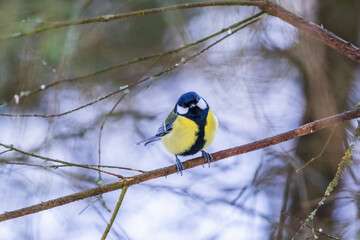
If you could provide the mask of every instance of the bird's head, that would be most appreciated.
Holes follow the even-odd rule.
[[[206,101],[200,96],[197,93],[193,92],[189,92],[180,96],[178,100],[175,108],[175,112],[180,115],[182,115],[188,117],[196,117],[201,115],[201,114],[209,109],[209,107]]]

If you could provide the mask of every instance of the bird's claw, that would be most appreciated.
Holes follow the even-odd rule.
[[[182,163],[176,155],[176,161],[177,173],[180,173],[182,177],[182,172],[184,169],[184,167]]]
[[[202,150],[201,153],[202,151],[202,155],[205,159],[205,163],[209,163],[208,164],[210,168],[210,162],[213,161],[214,161],[214,160],[211,154],[206,152]]]

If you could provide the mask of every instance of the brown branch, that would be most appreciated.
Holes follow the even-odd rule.
[[[28,207],[4,213],[0,215],[0,222],[46,210],[52,208],[64,205],[69,203],[116,190],[153,179],[170,175],[177,172],[176,165],[162,168],[151,171],[131,177],[128,177],[122,180],[105,185],[80,192],[55,199],[44,202]],[[345,121],[360,117],[360,109],[349,111],[309,123],[287,132],[282,133],[274,136],[250,143],[236,147],[220,151],[212,154],[215,162],[229,157],[238,155],[263,148],[283,142],[318,131],[325,128],[339,124]],[[204,164],[204,158],[200,157],[188,160],[183,163],[185,169],[189,169]]]
[[[123,200],[126,193],[128,187],[127,186],[123,187],[123,188],[118,201],[115,208],[111,218],[102,236],[101,240],[105,240],[110,230],[117,215]]]
[[[12,145],[8,145],[1,143],[0,142],[0,146],[6,148],[10,151],[18,152],[19,153],[23,155],[32,157],[44,160],[46,161],[59,163],[63,164],[67,166],[77,167],[94,170],[99,172],[103,172],[103,173],[118,177],[119,178],[125,178],[120,175],[116,174],[107,171],[101,170],[98,166],[98,168],[93,167],[89,165],[85,165],[68,162],[60,160],[47,157],[43,156],[33,153],[24,151],[20,149],[16,148]],[[8,152],[6,151],[5,151],[1,153]],[[45,167],[47,166],[42,166]]]
[[[211,39],[225,32],[227,32],[231,29],[235,29],[240,26],[257,18],[264,14],[264,12],[260,12],[236,23],[230,25],[224,28],[217,32],[193,42],[188,43],[177,48],[161,53],[154,54],[146,56],[137,57],[131,60],[119,63],[88,73],[75,77],[69,78],[65,78],[62,76],[60,76],[60,80],[58,80],[48,84],[43,84],[35,89],[26,91],[22,91],[18,94],[20,102],[24,101],[23,99],[38,93],[49,89],[58,85],[66,83],[70,83],[85,79],[91,77],[122,67],[129,66],[133,64],[155,58],[160,58],[167,55],[176,54],[180,52],[193,46],[199,45],[199,44]],[[10,101],[14,101],[14,97],[9,101],[0,103],[0,106],[2,106],[10,103]],[[47,64],[48,68],[50,66]]]
[[[217,6],[254,6],[258,7],[270,15],[277,17],[299,29],[348,57],[360,63],[360,48],[359,48],[337,36],[331,32],[318,25],[308,21],[301,17],[285,9],[273,2],[265,0],[260,1],[258,0],[254,0],[250,1],[219,1],[195,3],[188,3],[169,6],[157,8],[147,9],[125,13],[110,15],[105,15],[92,18],[52,23],[45,26],[39,27],[27,32],[14,33],[6,36],[0,36],[0,40],[4,40],[17,38],[31,35],[50,30],[68,26],[92,23],[97,22],[104,22],[153,14],[177,10],[195,8]]]
[[[91,18],[69,21],[50,23],[44,26],[36,28],[30,31],[24,32],[20,32],[7,35],[3,36],[0,36],[0,40],[16,39],[17,38],[28,36],[40,33],[46,31],[60,28],[70,26],[86,24],[100,22],[105,22],[123,19],[127,18],[136,17],[153,14],[160,13],[177,10],[194,8],[216,6],[230,6],[234,5],[251,6],[255,6],[257,1],[216,1],[212,2],[190,3],[181,4],[163,7],[158,8],[146,9],[130,12],[118,14],[110,14]]]
[[[151,76],[146,77],[128,85],[122,86],[117,90],[86,104],[71,110],[57,114],[48,114],[50,115],[42,114],[6,114],[0,113],[0,116],[7,117],[37,117],[46,118],[61,117],[87,107],[95,104],[121,92],[125,92],[137,85],[143,82],[159,77],[164,74],[169,72],[185,64],[203,53],[219,43],[225,39],[231,36],[242,29],[262,19],[268,15],[262,15],[262,13],[258,13],[238,23],[243,23],[243,25],[234,24],[233,26],[237,26],[229,33],[192,55],[187,58],[183,58],[180,62],[176,63],[168,68],[161,71]]]
[[[277,17],[286,22],[303,31],[321,42],[334,49],[353,60],[360,63],[360,48],[341,38],[321,26],[314,23],[310,22],[299,16],[291,12],[272,2],[268,1],[263,1],[259,3],[259,1],[254,1],[255,5],[270,15]]]
[[[260,1],[258,0],[253,0],[251,1],[219,1],[196,3],[188,3],[169,6],[157,8],[147,9],[125,13],[110,15],[105,15],[92,18],[52,23],[45,26],[39,27],[27,32],[21,32],[15,33],[5,36],[0,36],[0,40],[5,40],[23,37],[33,35],[42,32],[63,27],[98,22],[104,22],[153,14],[176,10],[215,6],[254,6],[258,7],[270,15],[277,17],[286,22],[301,30],[320,41],[355,61],[360,63],[360,48],[352,44],[337,36],[333,33],[316,24],[312,23],[272,2],[265,0]]]

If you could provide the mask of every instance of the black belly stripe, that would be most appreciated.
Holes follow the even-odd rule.
[[[208,112],[208,110],[204,111],[203,111],[201,115],[197,118],[189,118],[194,121],[198,124],[199,130],[196,134],[197,136],[197,138],[194,144],[187,150],[183,153],[178,155],[184,156],[188,155],[192,155],[198,152],[204,147],[205,143],[205,128]]]

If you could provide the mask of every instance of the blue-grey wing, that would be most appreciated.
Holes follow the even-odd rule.
[[[172,126],[178,115],[172,110],[168,117],[166,119],[159,128],[156,134],[156,136],[161,137],[167,134],[172,130]]]
[[[172,129],[173,122],[176,120],[177,116],[173,109],[167,118],[162,124],[159,128],[155,136],[149,138],[141,141],[136,144],[139,145],[144,144],[144,146],[145,146],[150,143],[161,139],[161,137],[169,133]]]

